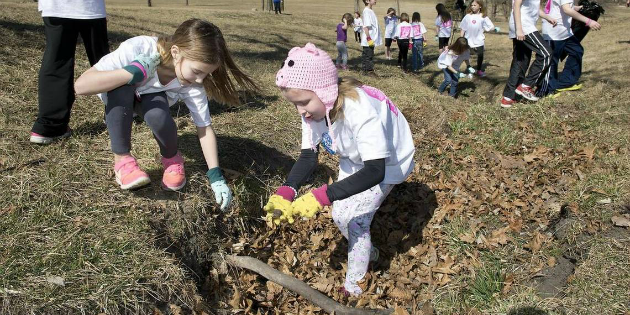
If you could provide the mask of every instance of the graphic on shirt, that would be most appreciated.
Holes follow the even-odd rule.
[[[373,87],[365,85],[364,84],[361,88],[366,94],[382,102],[382,101],[386,101],[387,104],[390,110],[394,115],[398,116],[398,110],[391,100],[381,91]]]
[[[400,30],[400,38],[403,39],[411,37],[409,36],[412,28],[406,27],[402,27]]]
[[[476,20],[472,20],[472,24],[476,24],[478,22]]]
[[[328,132],[324,132],[322,135],[322,138],[321,143],[327,152],[331,154],[331,155],[335,155],[336,153],[334,149],[333,151],[332,144],[332,139]]]

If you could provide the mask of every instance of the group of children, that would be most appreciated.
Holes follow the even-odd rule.
[[[349,296],[363,293],[359,285],[367,271],[369,263],[379,260],[379,251],[371,244],[370,225],[375,213],[395,185],[404,182],[414,168],[414,144],[409,126],[402,112],[383,92],[352,78],[339,78],[338,69],[347,67],[346,30],[357,26],[363,51],[364,71],[373,71],[373,47],[383,43],[373,8],[377,0],[363,0],[366,5],[361,20],[346,13],[337,28],[337,46],[341,56],[335,65],[328,54],[311,43],[291,49],[275,81],[285,99],[294,105],[301,120],[301,153],[284,182],[269,199],[264,208],[267,219],[276,223],[293,222],[295,216],[310,218],[327,206],[332,206],[332,219],[349,243],[346,279],[340,290]],[[230,104],[238,103],[237,87],[252,90],[259,89],[254,81],[234,63],[219,27],[205,20],[191,19],[182,23],[171,36],[139,36],[126,40],[113,52],[107,54],[76,80],[74,88],[78,95],[98,95],[105,105],[106,123],[110,138],[115,179],[122,190],[134,189],[150,184],[149,175],[141,169],[131,152],[132,119],[135,112],[148,124],[158,145],[164,170],[160,184],[165,190],[181,190],[186,183],[184,160],[178,149],[177,127],[168,108],[180,99],[189,109],[208,168],[207,175],[217,202],[222,210],[228,210],[233,195],[220,171],[216,136],[213,129],[208,99]],[[581,66],[581,46],[571,38],[569,16],[580,20],[593,29],[599,29],[597,22],[585,18],[575,11],[570,0],[551,0],[545,11],[539,11],[540,0],[514,0],[514,15],[510,20],[510,37],[514,39],[514,58],[501,106],[508,107],[517,93],[528,99],[535,97],[531,90],[544,76],[544,70],[555,65],[564,51],[571,61],[558,79],[553,73],[548,84],[551,90],[574,83]],[[495,27],[486,16],[483,0],[473,0],[461,24],[461,36],[448,45],[452,23],[446,11],[439,4],[436,25],[441,52],[437,66],[444,71],[444,81],[439,88],[441,93],[450,85],[450,95],[455,95],[458,81],[464,74],[458,71],[464,61],[468,72],[483,76],[484,32]],[[422,68],[422,47],[426,42],[426,31],[416,11],[410,24],[408,14],[388,14],[385,18],[391,27],[385,31],[396,40],[400,49],[399,64],[406,70],[406,51],[412,48],[412,70]],[[316,188],[298,197],[300,189],[316,168],[320,146],[328,153],[339,157],[339,177],[337,182]],[[542,29],[551,40],[553,51],[536,29],[535,23],[540,14],[549,24]],[[468,61],[471,51],[478,55],[477,71],[472,70]],[[536,60],[523,81],[532,51],[536,52]]]
[[[481,77],[486,75],[483,68],[485,37],[484,33],[493,30],[498,31],[486,14],[486,8],[483,0],[475,0],[468,7],[467,13],[460,23],[461,37],[456,39],[450,47],[449,42],[452,36],[453,22],[451,15],[443,4],[436,5],[437,16],[435,22],[436,32],[435,36],[440,54],[438,61],[438,68],[443,69],[445,78],[439,89],[441,93],[450,84],[451,91],[456,91],[457,81],[467,75],[458,71],[462,62],[466,62],[469,78],[475,74]],[[385,55],[386,59],[392,59],[391,46],[393,42],[397,43],[399,52],[397,62],[398,67],[407,73],[408,67],[408,54],[411,49],[411,70],[414,74],[424,67],[423,50],[427,45],[427,29],[421,21],[421,16],[419,12],[414,12],[411,17],[411,22],[408,13],[402,13],[398,16],[394,8],[389,8],[384,18],[384,35]],[[348,51],[346,45],[347,37],[346,33],[348,28],[353,27],[356,41],[360,42],[363,47],[363,71],[369,74],[373,72],[373,48],[382,44],[378,23],[374,14],[372,1],[366,0],[362,18],[360,12],[355,12],[353,17],[348,13],[344,14],[341,21],[337,26],[337,41],[338,55],[336,64],[339,69],[347,69]],[[471,52],[477,56],[477,69],[471,67],[468,60]],[[372,46],[368,40],[372,38]],[[449,95],[455,96],[454,92]]]

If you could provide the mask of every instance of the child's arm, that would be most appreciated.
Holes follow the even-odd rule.
[[[344,26],[343,24],[342,28],[343,30],[347,30],[348,26],[347,20],[344,18],[343,19]]]
[[[539,8],[539,16],[543,19],[547,21],[554,27],[557,25],[557,21],[549,15],[545,13],[543,9],[541,8]]]
[[[216,137],[216,135],[211,125],[204,127],[197,127],[197,133],[204,157],[209,170],[208,169],[207,176],[211,183],[211,187],[215,195],[216,202],[220,205],[221,210],[224,211],[229,207],[232,199],[232,194],[225,180],[222,175],[219,167],[218,152]]]
[[[602,26],[596,21],[591,20],[591,19],[584,16],[572,8],[570,4],[563,4],[562,7],[563,12],[569,16],[575,19],[584,23],[590,28],[594,30],[599,30]]]
[[[92,95],[100,93],[107,92],[124,85],[132,79],[132,74],[124,69],[120,69],[108,71],[98,71],[95,67],[91,67],[78,78],[74,85],[75,91],[78,95]]]
[[[516,39],[520,41],[523,41],[525,36],[524,33],[522,26],[521,19],[521,9],[522,1],[524,0],[514,0],[513,6],[514,18],[516,34]]]

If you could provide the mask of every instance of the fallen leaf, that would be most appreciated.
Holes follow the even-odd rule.
[[[46,279],[47,282],[53,284],[64,287],[65,285],[65,283],[64,278],[63,278],[59,276],[48,276]]]
[[[626,227],[630,227],[630,215],[626,215],[628,214],[621,216],[613,216],[611,219],[613,223],[615,226]]]
[[[232,299],[231,299],[229,303],[230,305],[234,309],[240,309],[240,305],[241,297],[240,290],[239,292],[238,288],[234,287],[233,290],[234,290],[234,294]]]
[[[546,239],[544,235],[537,231],[527,245],[527,247],[533,252],[531,253],[536,253],[541,249],[542,245],[545,240]]]
[[[597,200],[597,203],[600,204],[608,204],[612,203],[612,202],[611,198],[604,198],[606,199]]]
[[[410,315],[408,311],[405,308],[397,306],[396,308],[395,306],[394,314],[397,315]]]
[[[507,274],[504,280],[504,285],[501,292],[504,296],[505,295],[511,290],[511,287],[514,281],[514,274]]]
[[[169,309],[170,307],[171,313],[173,315],[181,315],[182,313],[182,308],[180,306],[173,304],[169,304]]]

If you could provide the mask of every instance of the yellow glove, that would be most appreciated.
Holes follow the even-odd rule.
[[[311,218],[319,211],[323,209],[323,207],[315,197],[312,192],[310,192],[295,200],[292,204],[294,213],[301,215],[302,217]]]
[[[294,211],[291,202],[279,195],[272,195],[267,203],[263,208],[267,213],[266,218],[269,222],[272,219],[274,224],[280,224],[284,219],[291,225],[294,221],[293,217]]]

